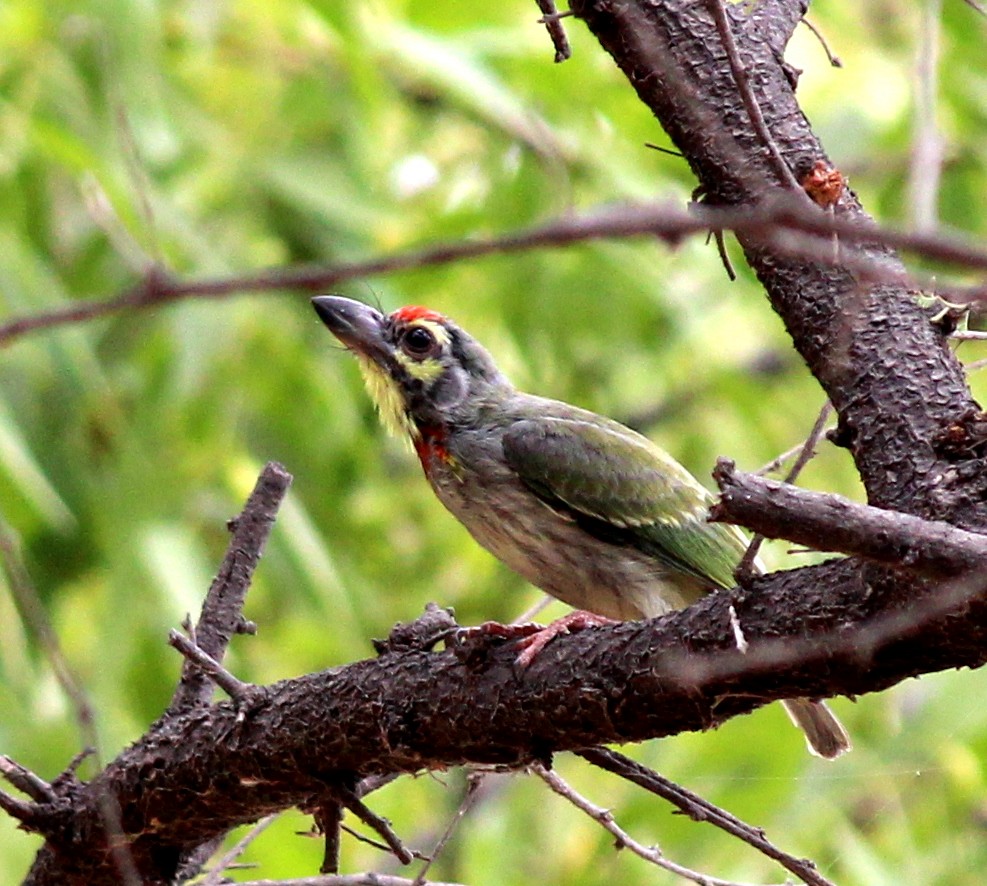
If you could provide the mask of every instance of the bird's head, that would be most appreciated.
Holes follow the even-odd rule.
[[[366,385],[386,427],[394,433],[410,435],[413,440],[419,439],[423,429],[441,428],[466,422],[473,416],[478,405],[512,389],[486,350],[453,322],[437,312],[417,306],[407,306],[385,314],[366,304],[338,296],[320,296],[312,299],[313,306],[322,321],[344,346],[357,355]]]

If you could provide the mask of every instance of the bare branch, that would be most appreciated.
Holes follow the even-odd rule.
[[[559,13],[553,0],[535,0],[543,15],[539,21],[544,24],[549,34],[555,49],[555,62],[560,63],[571,57],[571,48],[561,19],[570,15],[572,12]]]
[[[817,550],[832,551],[855,555],[935,581],[967,573],[983,573],[987,565],[987,536],[963,530],[942,521],[929,521],[911,515],[855,503],[838,495],[813,492],[736,470],[732,460],[720,458],[713,474],[721,492],[721,499],[711,510],[710,520],[739,523],[771,538],[784,538]]]
[[[821,32],[807,17],[803,17],[801,21],[817,39],[822,47],[831,66],[838,68],[842,68],[842,60],[832,52],[825,38]]]
[[[195,653],[190,651],[192,646],[209,658],[219,667],[231,638],[243,624],[242,608],[253,573],[265,546],[278,509],[292,481],[291,475],[279,464],[270,461],[264,468],[239,517],[230,524],[233,534],[224,559],[204,601],[199,620],[194,629],[195,642],[190,647],[180,635],[170,641],[187,656],[181,679],[169,707],[171,713],[210,701],[212,693],[211,676],[231,695],[245,686],[220,668],[209,676],[193,661]]]
[[[767,840],[763,830],[749,825],[728,812],[620,753],[602,748],[577,751],[577,755],[597,766],[613,773],[663,798],[694,820],[711,824],[740,839],[801,878],[810,886],[835,886],[820,874],[810,860],[797,858],[779,849]]]
[[[911,234],[883,228],[871,222],[834,217],[787,195],[756,207],[693,207],[690,212],[669,204],[638,204],[602,209],[593,214],[559,219],[530,229],[493,238],[454,242],[367,260],[333,265],[272,268],[254,273],[217,278],[175,280],[161,267],[152,267],[141,281],[117,296],[104,300],[75,303],[49,311],[20,317],[0,324],[0,348],[31,332],[93,320],[129,310],[143,310],[189,298],[224,298],[243,293],[285,290],[308,292],[322,291],[353,279],[457,262],[490,255],[564,246],[589,240],[642,236],[657,237],[674,246],[686,237],[705,234],[711,227],[766,239],[779,252],[830,265],[834,264],[830,239],[836,234],[843,243],[867,243],[896,248],[973,270],[987,271],[987,252],[972,243],[946,234]],[[921,284],[884,262],[861,256],[840,256],[843,264],[871,280],[916,285]]]
[[[415,859],[415,853],[407,849],[394,831],[389,821],[378,815],[365,805],[355,792],[344,788],[333,788],[333,794],[338,797],[341,803],[367,825],[378,833],[395,856],[403,864],[409,864]]]
[[[472,808],[485,777],[485,773],[474,772],[468,776],[466,790],[454,814],[433,848],[414,880],[414,886],[424,886],[428,871],[441,854],[464,817],[468,814]]]
[[[617,849],[626,848],[643,859],[682,878],[704,886],[744,886],[734,881],[729,881],[701,873],[678,864],[666,858],[657,846],[647,847],[635,840],[617,824],[611,811],[598,806],[579,794],[554,771],[537,764],[530,769],[554,791],[590,817],[615,837]]]
[[[16,762],[6,755],[0,755],[0,774],[11,784],[39,803],[52,802],[56,796],[49,783],[24,766]]]

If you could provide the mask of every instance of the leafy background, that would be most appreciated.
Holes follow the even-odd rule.
[[[133,2],[125,0],[6,0],[0,9],[0,294],[7,317],[119,292],[155,258],[184,276],[216,276],[287,263],[351,260],[427,244],[504,232],[625,198],[687,201],[694,183],[684,162],[643,146],[668,140],[589,34],[573,22],[574,59],[556,66],[533,4],[516,0],[483,6],[450,0]],[[244,680],[272,681],[368,656],[371,640],[433,600],[454,607],[461,622],[514,618],[539,596],[491,559],[434,501],[406,448],[382,435],[351,360],[337,349],[300,294],[275,293],[179,304],[24,337],[0,353],[0,506],[74,671],[90,696],[105,759],[141,735],[170,698],[180,663],[163,638],[200,601],[226,545],[225,520],[236,513],[266,459],[284,462],[296,479],[247,602],[260,635],[235,640],[228,663]],[[360,281],[343,292],[388,307],[421,302],[450,314],[485,342],[518,385],[635,422],[703,478],[719,453],[754,469],[804,438],[824,400],[734,249],[740,280],[728,284],[714,248],[696,239],[672,251],[645,238],[473,261]],[[685,735],[631,749],[650,765],[766,829],[786,850],[816,858],[824,873],[845,884],[980,883],[987,863],[984,755],[987,739],[984,674],[951,672],[836,706],[855,737],[855,752],[834,764],[810,759],[777,705],[703,735]],[[909,162],[915,127],[916,55],[925,4],[882,0],[849,6],[828,1],[811,10],[846,67],[834,70],[806,28],[797,31],[788,59],[804,70],[798,94],[829,152],[872,212],[889,225],[909,225]],[[671,877],[612,847],[612,839],[536,781],[517,776],[498,780],[465,822],[432,876],[478,884],[671,882]],[[984,21],[958,0],[943,6],[937,116],[947,148],[939,212],[944,222],[982,238],[987,231],[974,195],[987,191],[987,81],[983,65]],[[0,750],[51,779],[80,748],[77,719],[5,584],[0,586]],[[765,883],[781,877],[766,861],[708,827],[683,820],[656,800],[563,756],[558,768],[645,844],[658,842],[671,858],[718,876]],[[414,847],[428,849],[459,801],[462,772],[393,783],[372,800]],[[312,875],[321,859],[321,843],[295,835],[310,823],[289,812],[245,856],[261,867],[238,877]],[[825,443],[802,483],[860,497],[848,455]],[[0,815],[0,881],[15,883],[27,868],[38,843]],[[388,859],[347,838],[343,869],[393,868]],[[780,545],[768,553],[777,567],[807,562]]]

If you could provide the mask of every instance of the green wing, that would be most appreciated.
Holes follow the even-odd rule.
[[[546,417],[515,422],[504,435],[503,448],[508,464],[530,488],[550,506],[567,511],[590,532],[613,542],[631,544],[673,568],[716,586],[733,587],[733,571],[747,545],[743,535],[732,526],[708,523],[705,518],[713,496],[679,464],[646,438],[617,423],[593,416],[591,421]]]

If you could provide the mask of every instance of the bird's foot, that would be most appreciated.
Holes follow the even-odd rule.
[[[545,627],[537,626],[538,631],[528,631],[517,645],[522,650],[515,661],[520,668],[527,668],[555,637],[589,628],[617,624],[616,620],[584,610],[577,610],[555,620]]]

